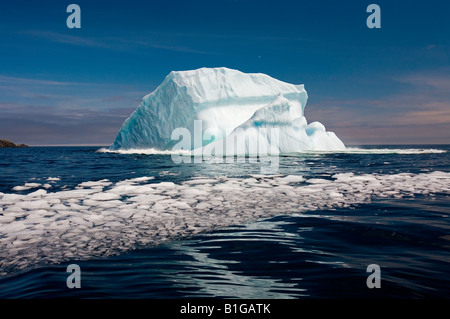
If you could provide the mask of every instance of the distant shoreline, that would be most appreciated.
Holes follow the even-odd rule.
[[[8,140],[4,139],[0,139],[0,148],[9,148],[7,147],[16,148],[24,148],[28,147],[28,145],[22,144],[16,144]]]

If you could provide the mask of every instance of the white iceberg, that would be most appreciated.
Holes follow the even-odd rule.
[[[172,150],[180,141],[172,139],[172,133],[177,129],[183,128],[191,133],[193,141],[188,143],[190,150],[203,147],[203,152],[211,150],[216,154],[250,154],[256,148],[283,154],[312,150],[342,150],[346,148],[341,140],[332,132],[327,132],[321,123],[315,122],[308,125],[303,113],[308,97],[303,85],[295,85],[283,82],[264,74],[248,74],[223,67],[221,68],[203,68],[195,70],[171,72],[154,92],[145,96],[139,106],[123,124],[109,150],[130,150],[149,149]],[[230,144],[230,140],[234,143],[232,148],[222,147]],[[201,134],[199,146],[198,139],[194,134]],[[197,123],[201,123],[200,133]]]

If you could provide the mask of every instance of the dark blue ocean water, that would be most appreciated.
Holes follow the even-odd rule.
[[[179,230],[178,218],[167,224],[175,230],[172,236],[160,231],[156,217],[146,216],[145,211],[155,210],[155,206],[145,206],[136,199],[129,214],[136,215],[135,210],[144,211],[142,219],[136,224],[111,224],[107,227],[86,223],[64,223],[64,216],[75,216],[88,205],[93,214],[107,213],[126,200],[123,194],[119,197],[105,197],[111,187],[141,185],[142,182],[125,182],[140,177],[152,177],[144,182],[154,185],[172,181],[176,186],[200,177],[220,181],[237,181],[254,176],[259,181],[260,163],[237,163],[215,164],[207,163],[175,164],[169,155],[151,155],[98,153],[99,147],[34,147],[22,149],[0,149],[0,298],[181,298],[204,297],[235,298],[448,298],[450,294],[450,194],[448,190],[450,166],[450,145],[422,145],[418,146],[381,146],[359,147],[369,151],[341,153],[313,153],[280,157],[278,176],[302,176],[306,182],[289,183],[285,193],[280,192],[277,176],[268,178],[266,184],[277,188],[277,195],[265,203],[257,192],[243,192],[240,198],[228,198],[221,192],[223,207],[212,208],[204,213],[227,212],[237,206],[238,215],[230,221],[218,214],[203,217],[211,223],[198,226],[198,221],[191,223],[197,230],[190,233]],[[370,175],[388,183],[361,194],[354,186],[357,179],[344,179],[339,189],[351,196],[351,200],[333,200],[333,184],[338,174],[349,174],[369,178],[360,185],[370,184]],[[101,190],[87,199],[78,197],[68,204],[66,196],[82,188],[81,183],[102,181]],[[78,264],[81,270],[81,289],[69,289],[66,284],[68,264]],[[381,270],[381,288],[369,289],[366,284],[369,264],[378,264]],[[161,194],[170,195],[163,207],[172,207],[181,197],[180,192],[170,196],[171,187],[169,183]],[[305,206],[300,208],[295,186],[318,197],[305,197]],[[408,179],[402,180],[405,173],[414,180],[418,175],[421,182],[409,190]],[[194,183],[179,192],[203,191]],[[197,214],[196,205],[207,198],[196,197],[192,214]],[[39,227],[46,218],[54,218],[55,223]],[[70,212],[58,208],[60,204],[70,205]],[[189,229],[189,221],[182,221],[183,229]],[[256,212],[243,218],[254,206]],[[252,189],[247,179],[244,190]],[[290,197],[298,206],[289,206]],[[40,216],[37,222],[32,222],[32,216]],[[134,233],[135,229],[142,226],[144,230]],[[446,152],[422,151],[432,149]]]

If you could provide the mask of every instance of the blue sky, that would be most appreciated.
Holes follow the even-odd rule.
[[[253,1],[239,0],[217,1],[100,1],[62,0],[22,1],[0,1],[0,137],[31,145],[110,145],[124,120],[137,107],[142,97],[156,88],[170,71],[223,66],[247,72],[264,73],[289,83],[304,84],[309,96],[305,112],[309,122],[316,120],[322,122],[328,130],[333,131],[347,144],[405,144],[450,143],[450,3],[446,1],[300,1]],[[369,29],[366,25],[366,8],[372,2],[381,7],[381,29]],[[81,29],[68,29],[66,8],[71,2],[81,6]]]

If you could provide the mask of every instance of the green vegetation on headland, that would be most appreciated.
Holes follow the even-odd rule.
[[[4,139],[0,139],[0,148],[14,147],[18,147],[22,148],[24,147],[28,147],[28,145],[22,144],[16,144],[8,140]]]

